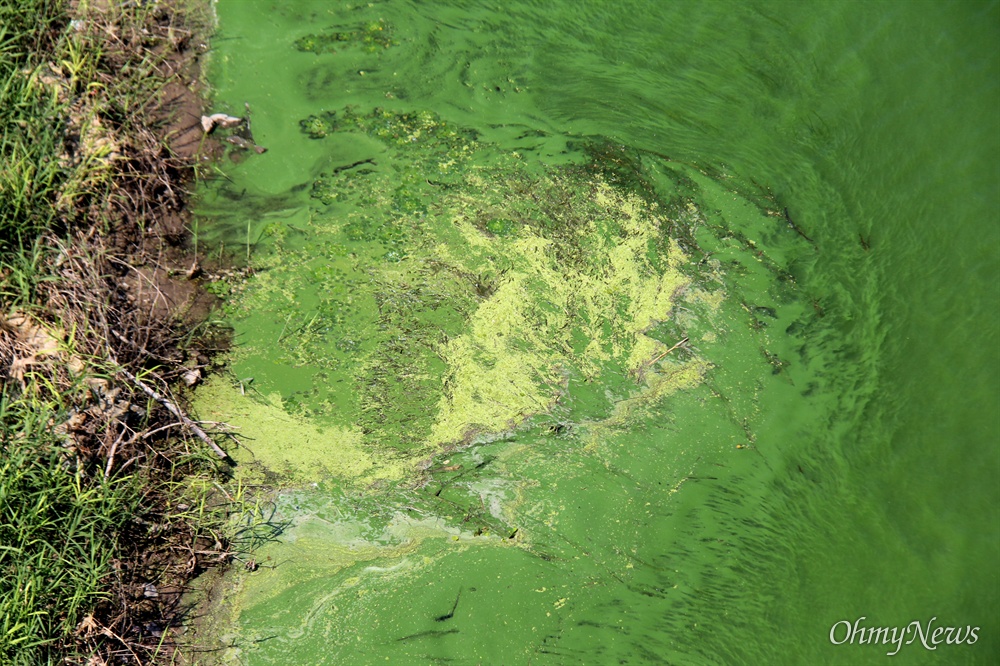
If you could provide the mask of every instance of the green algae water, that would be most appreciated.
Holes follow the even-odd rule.
[[[789,3],[533,2],[279,2],[222,0],[210,71],[218,111],[252,116],[253,139],[266,153],[237,148],[201,192],[198,240],[249,261],[248,277],[227,283],[226,317],[236,332],[229,377],[218,376],[199,390],[198,415],[236,426],[238,473],[245,483],[275,486],[274,519],[284,530],[255,553],[259,569],[231,572],[196,640],[220,646],[218,663],[267,664],[449,663],[504,664],[994,663],[1000,648],[1000,440],[1000,172],[1000,4],[971,2]]]

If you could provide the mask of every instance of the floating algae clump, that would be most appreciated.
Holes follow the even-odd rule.
[[[372,53],[386,49],[396,44],[392,37],[392,28],[383,18],[374,21],[370,21],[350,30],[342,30],[319,34],[308,34],[296,40],[293,45],[298,51],[314,53],[318,55],[325,53],[334,53],[344,46],[359,45],[366,51]]]
[[[472,313],[466,333],[449,341],[442,351],[449,366],[448,387],[438,404],[438,416],[430,441],[439,444],[459,440],[476,430],[495,432],[512,427],[530,415],[543,412],[560,397],[571,375],[594,379],[609,365],[634,371],[667,348],[644,334],[650,327],[669,316],[674,300],[689,282],[678,268],[687,258],[680,248],[662,236],[663,225],[651,206],[634,195],[623,194],[600,181],[553,176],[537,180],[532,188],[566,204],[562,220],[544,215],[547,202],[541,205],[536,216],[524,219],[519,236],[512,239],[494,238],[480,230],[479,220],[511,195],[502,185],[473,178],[470,192],[451,198],[449,212],[465,243],[435,247],[438,260],[466,272],[504,267],[501,285]]]
[[[332,114],[321,114],[317,115],[312,115],[300,121],[300,127],[305,134],[314,139],[321,139],[326,137],[334,131],[334,127],[335,119]]]
[[[220,377],[214,377],[199,392],[199,404],[212,406],[202,414],[207,417],[224,418],[239,426],[236,436],[241,443],[233,455],[249,475],[265,479],[277,473],[299,481],[315,481],[332,476],[343,480],[368,483],[378,480],[399,478],[403,471],[400,466],[382,462],[377,465],[370,453],[360,446],[363,438],[357,429],[341,427],[320,427],[306,419],[289,414],[279,395],[263,396],[247,396],[245,391],[233,386]]]
[[[428,112],[395,113],[378,108],[366,115],[351,109],[321,116],[337,132],[360,132],[385,143],[387,154],[358,168],[319,173],[311,195],[318,201],[300,235],[276,233],[256,259],[257,273],[235,291],[228,310],[241,343],[233,358],[239,376],[257,376],[256,388],[270,395],[267,408],[309,419],[293,426],[315,434],[294,454],[299,466],[357,478],[396,478],[402,469],[446,447],[509,430],[571,398],[574,386],[645,374],[669,345],[652,334],[688,294],[689,278],[681,271],[690,258],[668,232],[673,226],[659,204],[609,184],[604,177],[580,167],[532,167],[517,155],[503,153]],[[291,473],[295,464],[283,453],[266,453],[282,439],[262,437],[255,445],[258,460],[275,471]],[[340,462],[357,455],[357,466],[328,463],[333,450]]]

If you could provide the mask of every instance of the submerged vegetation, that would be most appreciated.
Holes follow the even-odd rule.
[[[224,603],[213,614],[222,662],[284,663],[290,653],[311,661],[422,661],[459,653],[487,660],[497,654],[494,640],[527,650],[559,639],[578,611],[628,594],[634,600],[663,598],[676,571],[647,567],[637,550],[652,515],[679,486],[701,479],[702,456],[756,454],[754,404],[736,398],[749,378],[772,372],[759,350],[768,350],[767,327],[753,327],[749,311],[777,318],[779,296],[788,296],[776,263],[748,237],[731,235],[730,220],[758,238],[773,227],[773,217],[697,171],[598,139],[555,164],[506,148],[430,111],[349,107],[307,116],[299,125],[310,151],[322,140],[372,146],[345,159],[334,151],[284,193],[255,193],[238,180],[218,182],[220,228],[235,209],[241,235],[258,238],[252,272],[228,284],[226,312],[241,343],[230,354],[232,376],[216,375],[198,394],[195,406],[203,418],[228,420],[248,445],[235,452],[240,478],[280,486],[279,510],[292,521],[290,538],[261,551],[283,565],[262,575],[228,577]],[[698,446],[666,444],[663,433],[687,414],[710,410],[722,425]],[[723,262],[734,262],[755,278],[747,295],[723,279]],[[401,594],[420,598],[413,613],[398,614]],[[461,608],[461,630],[439,628]],[[552,595],[550,603],[525,602],[523,596]]]
[[[650,189],[616,187],[592,164],[540,166],[479,139],[476,133],[429,112],[349,108],[307,117],[299,126],[309,138],[363,134],[386,147],[382,156],[319,172],[301,191],[309,196],[310,218],[300,224],[261,227],[268,249],[254,257],[255,275],[232,284],[226,308],[242,340],[233,361],[252,360],[242,373],[259,378],[253,390],[217,377],[198,397],[199,411],[208,418],[235,419],[254,452],[234,454],[250,468],[294,482],[332,477],[363,483],[403,480],[430,456],[513,430],[556,407],[568,395],[570,382],[618,384],[612,377],[629,377],[652,390],[667,376],[691,384],[708,368],[688,348],[676,349],[681,337],[668,324],[680,310],[711,313],[710,298],[685,272],[692,261],[674,234],[702,220],[696,208],[639,196]]]
[[[296,40],[293,46],[298,50],[304,52],[311,52],[317,55],[325,53],[336,53],[340,48],[353,45],[359,45],[367,52],[372,53],[389,48],[395,44],[391,27],[383,18],[363,24],[353,29],[306,35]]]
[[[171,658],[178,641],[171,629],[184,614],[180,600],[186,581],[200,569],[231,559],[230,541],[240,527],[231,526],[222,507],[234,498],[215,483],[227,470],[214,454],[187,440],[176,386],[192,383],[211,369],[210,354],[219,344],[204,321],[208,301],[193,279],[200,270],[183,248],[185,187],[205,149],[196,125],[201,102],[189,86],[200,45],[196,36],[208,23],[190,7],[167,9],[160,3],[82,3],[47,0],[0,0],[0,439],[0,663],[17,665],[150,663]]]

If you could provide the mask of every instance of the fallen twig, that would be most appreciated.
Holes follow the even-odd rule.
[[[684,337],[683,339],[651,361],[649,362],[648,366],[651,366],[679,347],[687,343],[688,341],[688,337]]]
[[[784,217],[789,227],[799,235],[810,243],[815,245],[815,241],[806,234],[791,218],[787,206],[783,210]]]
[[[117,448],[125,436],[126,431],[123,427],[122,431],[111,446],[107,457],[107,461],[104,473],[105,480],[110,476]]]
[[[134,375],[124,368],[120,368],[120,372],[139,387],[145,393],[168,409],[190,429],[197,437],[210,446],[219,457],[227,460],[230,456],[210,438],[195,422],[190,419],[172,402],[168,399],[162,396],[145,384]]]

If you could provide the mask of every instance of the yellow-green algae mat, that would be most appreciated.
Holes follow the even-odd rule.
[[[760,378],[782,372],[780,356],[768,350],[766,323],[792,279],[745,234],[775,228],[768,215],[694,170],[596,144],[565,165],[545,166],[478,142],[474,136],[429,113],[347,110],[303,119],[302,130],[317,138],[353,134],[377,147],[378,157],[322,174],[250,221],[246,234],[255,244],[252,277],[230,286],[227,308],[237,340],[228,377],[217,375],[197,393],[199,418],[229,423],[241,444],[234,452],[242,481],[279,487],[274,516],[285,530],[253,554],[258,567],[232,573],[200,636],[219,641],[219,663],[312,664],[443,661],[458,663],[527,663],[543,657],[606,662],[618,655],[669,654],[664,600],[706,590],[709,582],[685,580],[670,564],[684,550],[670,521],[684,510],[671,502],[676,490],[700,480],[705,456],[752,455],[756,395],[765,388]],[[740,270],[743,295],[724,294],[722,270]],[[736,218],[744,232],[732,232],[726,222]],[[722,418],[689,419],[710,410]]]

